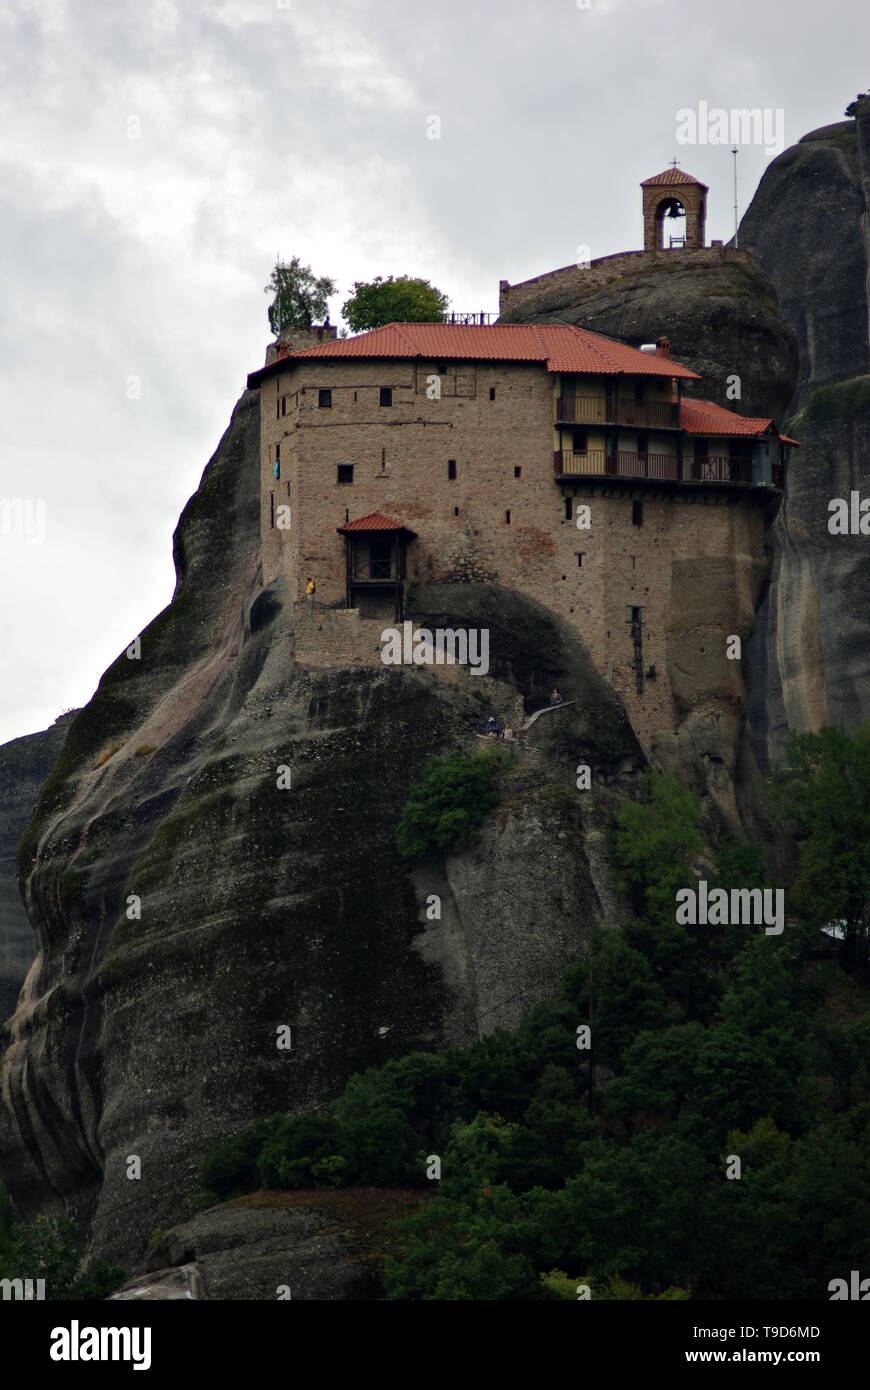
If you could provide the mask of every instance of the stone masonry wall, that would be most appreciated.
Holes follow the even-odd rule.
[[[358,359],[298,361],[262,385],[262,555],[264,583],[282,572],[295,602],[295,660],[308,666],[379,662],[380,633],[394,618],[371,619],[346,609],[344,541],[336,527],[379,510],[418,533],[407,549],[407,583],[492,582],[527,594],[577,627],[597,668],[620,694],[641,739],[675,727],[686,708],[705,702],[744,709],[742,665],[725,658],[725,637],[749,638],[765,569],[765,527],[771,499],[766,490],[735,492],[724,487],[672,486],[600,478],[557,481],[554,472],[553,402],[559,380],[538,364],[508,363],[450,364],[439,400],[425,394],[439,364]],[[640,608],[642,691],[637,690],[638,655],[631,609]],[[292,522],[287,530],[271,525],[272,506],[289,505]],[[338,483],[338,465],[353,465],[353,483]],[[310,575],[317,585],[315,604],[305,604],[305,585]],[[381,386],[392,386],[393,406],[379,406]],[[275,443],[281,444],[281,478],[273,478]],[[580,505],[590,507],[589,527],[576,525]],[[330,387],[332,407],[319,407],[319,389]],[[633,503],[642,502],[641,524],[636,524]],[[449,478],[449,460],[456,460],[456,478]]]

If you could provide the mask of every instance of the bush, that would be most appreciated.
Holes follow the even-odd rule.
[[[127,1271],[118,1266],[111,1266],[101,1259],[92,1259],[84,1269],[84,1255],[75,1223],[67,1216],[49,1218],[41,1214],[29,1225],[15,1227],[5,1255],[0,1255],[0,1272],[4,1278],[42,1280],[46,1283],[46,1300],[103,1300],[123,1284],[127,1276]]]
[[[426,765],[421,782],[413,786],[398,825],[397,844],[401,857],[409,859],[434,850],[443,854],[458,853],[477,840],[477,831],[488,813],[498,802],[499,796],[494,784],[497,769],[503,759],[498,749],[470,756],[455,754],[445,759],[433,758]]]

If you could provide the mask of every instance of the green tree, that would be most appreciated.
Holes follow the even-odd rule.
[[[848,105],[844,113],[848,117],[856,117],[858,104],[861,100],[866,98],[870,93],[858,93],[857,98]]]
[[[768,783],[776,795],[775,814],[796,824],[801,843],[799,863],[793,891],[795,909],[820,927],[831,922],[841,923],[844,934],[842,958],[845,968],[850,970],[867,961],[870,923],[870,722],[851,733],[828,725],[816,734],[793,735],[788,746],[786,768],[773,773]]]
[[[385,280],[379,276],[371,282],[354,282],[353,294],[342,305],[342,315],[354,332],[369,330],[394,322],[441,322],[449,301],[448,297],[425,279],[406,276],[390,277]]]
[[[647,772],[647,798],[644,802],[627,801],[619,814],[616,847],[624,884],[638,894],[647,915],[654,921],[671,923],[675,921],[675,896],[678,888],[694,886],[695,878],[690,866],[703,848],[698,800],[672,773]]]
[[[457,853],[475,841],[478,829],[487,814],[498,802],[499,796],[494,784],[495,772],[500,760],[496,754],[488,753],[471,755],[455,754],[445,759],[433,758],[426,764],[421,782],[413,787],[400,819],[397,834],[397,845],[402,858],[411,858],[433,850],[446,854]]]
[[[11,1248],[6,1257],[6,1267],[11,1278],[46,1280],[46,1300],[103,1300],[126,1280],[126,1271],[119,1266],[109,1266],[104,1260],[94,1259],[83,1269],[84,1258],[75,1223],[69,1216],[49,1217],[40,1214],[32,1224],[14,1227]]]
[[[278,261],[272,271],[269,283],[263,291],[274,296],[268,311],[269,326],[277,337],[287,327],[308,327],[325,319],[328,311],[327,300],[337,290],[334,281],[328,277],[315,277],[310,266],[302,266],[298,257],[294,256],[289,263]]]

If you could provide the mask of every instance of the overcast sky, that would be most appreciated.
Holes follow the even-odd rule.
[[[728,238],[733,232],[732,156],[728,145],[678,143],[679,112],[754,107],[782,115],[785,146],[810,130],[842,118],[845,104],[870,84],[870,6],[860,0],[471,0],[0,0],[0,499],[15,504],[0,512],[0,742],[45,727],[65,708],[88,701],[104,669],[172,597],[171,532],[269,339],[264,288],[276,258],[294,255],[337,282],[332,322],[356,279],[403,272],[428,278],[449,295],[454,309],[497,311],[499,279],[520,280],[575,261],[581,245],[594,257],[642,246],[639,182],[673,160],[709,185],[708,237]],[[741,212],[775,150],[743,143],[739,156]]]

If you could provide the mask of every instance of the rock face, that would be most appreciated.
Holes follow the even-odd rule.
[[[16,868],[17,848],[40,788],[61,750],[74,712],[61,716],[49,729],[11,741],[0,748],[0,1023],[14,1012],[20,990],[36,952],[35,938],[18,889]]]
[[[618,698],[594,670],[578,638],[537,605],[502,591],[468,584],[417,592],[415,614],[491,627],[490,675],[448,682],[421,668],[306,669],[294,664],[293,631],[280,586],[262,588],[258,570],[258,413],[256,396],[245,394],[175,533],[177,588],[172,603],[142,634],[140,660],[121,657],[106,673],[90,705],[75,718],[22,841],[18,871],[40,949],[4,1038],[0,1171],[21,1217],[67,1205],[92,1231],[95,1252],[136,1271],[152,1233],[190,1217],[201,1159],[229,1133],[265,1114],[325,1105],[353,1072],[413,1050],[469,1040],[554,993],[565,962],[582,954],[590,929],[615,911],[601,829],[607,801],[634,788],[643,760]],[[503,802],[478,848],[429,869],[445,883],[443,925],[425,920],[425,896],[395,848],[395,831],[408,791],[430,755],[482,746],[478,734],[489,708],[514,718],[517,704],[543,702],[554,681],[577,704],[534,726],[514,765],[501,774]],[[600,802],[581,817],[573,770],[584,755],[597,768]],[[281,1025],[291,1027],[292,1049],[276,1048]]]
[[[870,668],[866,658],[870,626],[870,538],[857,534],[831,535],[828,526],[832,498],[849,499],[853,490],[870,497],[870,343],[868,339],[868,275],[870,271],[870,100],[860,103],[858,118],[813,131],[771,163],[741,224],[740,241],[754,246],[759,262],[776,286],[783,313],[799,344],[800,370],[787,430],[803,444],[791,462],[785,500],[773,530],[773,561],[769,588],[759,612],[752,653],[753,679],[749,706],[761,763],[782,761],[789,731],[815,730],[824,722],[854,727],[870,709]]]

